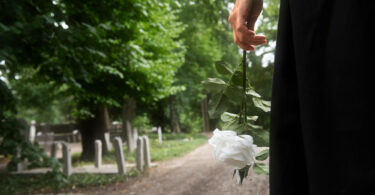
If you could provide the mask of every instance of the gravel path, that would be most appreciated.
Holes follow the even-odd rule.
[[[146,173],[125,183],[119,183],[103,187],[99,189],[88,189],[89,193],[100,194],[120,194],[143,195],[203,195],[228,195],[233,194],[237,195],[241,194],[256,195],[269,195],[269,189],[268,176],[262,175],[255,175],[250,171],[248,177],[241,186],[236,184],[235,178],[232,179],[233,169],[215,160],[213,154],[213,148],[207,143],[200,147],[180,158],[161,162],[157,168],[153,168]]]

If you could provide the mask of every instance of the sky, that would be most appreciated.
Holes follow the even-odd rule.
[[[4,80],[2,81],[6,82],[6,78],[4,77],[3,76],[2,70],[0,68],[0,80]],[[5,61],[3,60],[1,60],[0,63],[0,65],[5,65]]]

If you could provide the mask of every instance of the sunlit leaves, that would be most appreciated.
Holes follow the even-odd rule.
[[[256,91],[252,89],[248,89],[247,91],[246,89],[246,95],[249,95],[260,98],[261,97]]]
[[[253,99],[252,97],[252,100],[255,106],[261,109],[265,112],[269,112],[270,110],[271,103],[270,101],[266,101],[259,98],[254,97]]]
[[[257,129],[261,128],[261,126],[258,126],[251,123],[251,121],[255,121],[259,118],[256,116],[247,116],[247,125],[244,125],[246,124],[240,122],[240,116],[236,114],[225,112],[221,115],[221,120],[224,122],[223,129],[233,130],[238,132],[239,133],[244,133],[248,130],[252,129],[256,129],[254,127],[258,128]]]
[[[237,120],[241,117],[237,114],[230,113],[228,112],[224,112],[221,116],[221,120],[225,122],[229,122],[235,120]],[[247,116],[247,120],[250,121],[256,121],[258,118],[258,116]]]

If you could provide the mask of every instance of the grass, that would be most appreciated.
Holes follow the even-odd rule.
[[[206,136],[199,134],[190,134],[183,133],[179,134],[164,134],[162,144],[159,144],[157,134],[146,134],[149,138],[150,142],[150,149],[151,161],[157,161],[169,159],[181,156],[187,153],[201,145],[205,143],[207,140]],[[79,159],[80,153],[76,153],[72,155],[73,166],[76,167],[86,165],[93,165],[93,162],[89,161],[82,161]],[[111,151],[109,154],[103,155],[102,162],[103,160],[103,164],[115,164],[116,162],[114,151]],[[125,161],[131,163],[136,163],[136,152],[127,153],[127,148],[125,145],[124,149],[124,153]]]
[[[159,144],[157,134],[147,134],[150,142],[151,161],[159,161],[173,158],[181,156],[191,151],[206,142],[207,140],[206,136],[199,134],[164,134],[162,144]],[[29,194],[35,192],[39,193],[54,192],[53,184],[51,183],[49,178],[45,175],[12,175],[4,173],[5,174],[0,174],[0,195],[5,194]],[[126,181],[131,177],[139,176],[139,172],[132,168],[126,175],[108,174],[109,175],[97,174],[74,174],[65,183],[60,186],[61,188],[57,191],[62,191],[91,186],[105,185],[107,184]],[[72,155],[73,166],[93,165],[93,162],[79,161],[80,152]],[[114,151],[111,151],[110,154],[103,156],[103,164],[116,164]],[[126,153],[127,149],[128,148],[124,147],[125,160],[131,163],[135,163],[136,159],[136,155],[135,152],[130,153]]]
[[[59,189],[51,187],[55,184],[51,184],[48,179],[50,179],[44,175],[20,175],[0,174],[0,194],[19,194],[42,193],[48,193],[60,191],[67,191],[78,188],[93,186],[98,186],[105,185],[118,182],[126,182],[129,178],[138,176],[139,172],[135,169],[132,169],[125,174],[127,175],[109,174],[75,174],[69,177],[65,184],[62,184]]]
[[[157,138],[153,140],[152,136],[149,136],[150,140],[150,147],[151,161],[157,161],[169,159],[181,156],[191,151],[199,146],[203,144],[207,141],[207,138],[203,135],[198,134],[196,135],[187,134],[181,135],[166,135],[166,140],[163,140],[162,144],[159,144]]]

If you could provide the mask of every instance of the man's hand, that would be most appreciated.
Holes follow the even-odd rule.
[[[255,35],[254,29],[255,23],[262,10],[263,6],[263,0],[236,0],[235,5],[228,19],[229,23],[232,25],[234,42],[238,45],[245,50],[254,50],[253,45],[258,45],[266,43],[266,36],[259,36]],[[248,29],[247,24],[249,24],[249,28]]]

